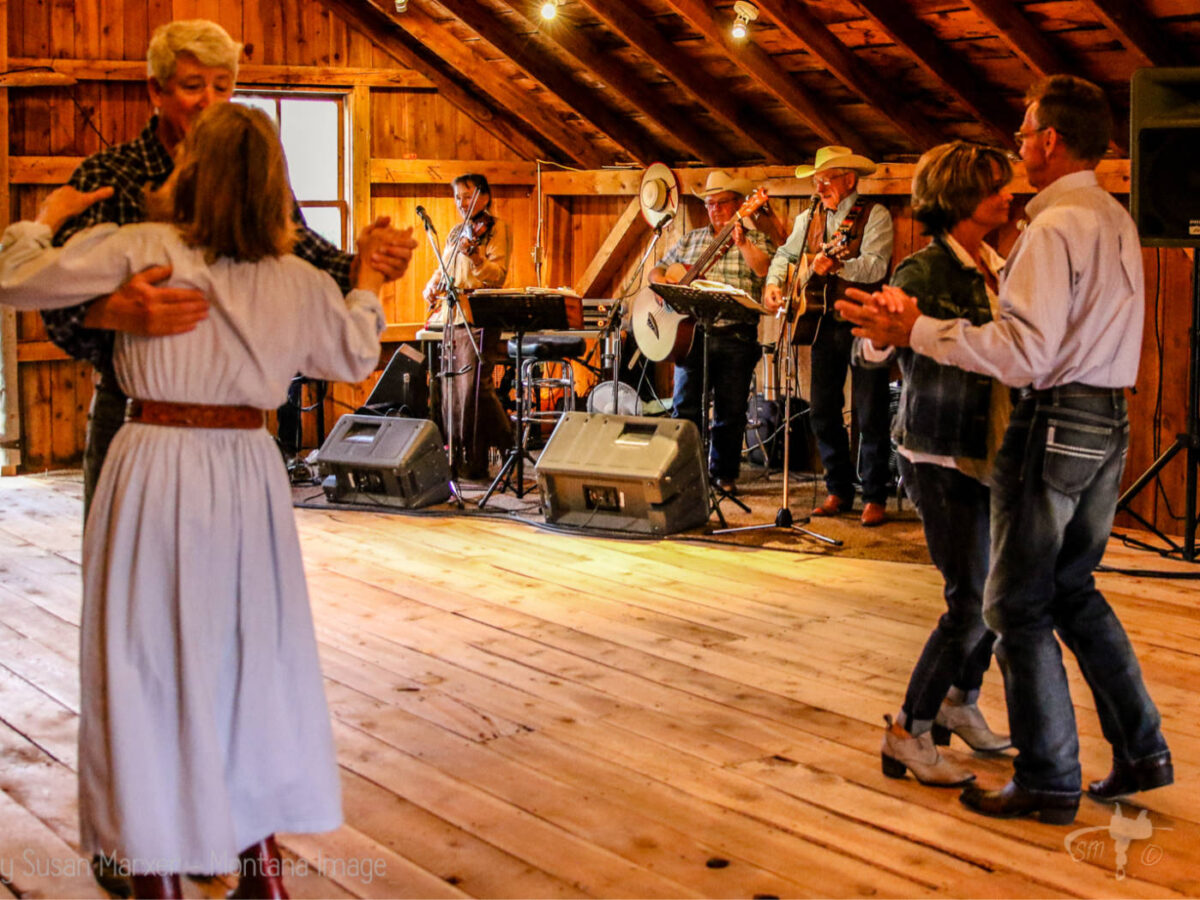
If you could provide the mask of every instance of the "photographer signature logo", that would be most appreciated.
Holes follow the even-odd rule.
[[[1123,816],[1119,803],[1114,805],[1114,809],[1108,825],[1086,827],[1075,830],[1064,837],[1064,845],[1068,853],[1074,861],[1079,862],[1093,859],[1103,854],[1105,847],[1104,840],[1079,841],[1084,835],[1099,832],[1107,832],[1114,845],[1115,853],[1115,877],[1118,881],[1125,879],[1129,848],[1133,841],[1148,841],[1156,830],[1150,821],[1148,811],[1143,809],[1136,817]],[[1162,858],[1163,853],[1162,846],[1148,842],[1142,849],[1140,857],[1143,864],[1149,866],[1157,864]],[[1159,826],[1158,830],[1163,831],[1172,829]]]

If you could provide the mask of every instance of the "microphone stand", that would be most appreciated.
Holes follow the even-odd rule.
[[[843,546],[843,541],[818,533],[796,524],[789,505],[790,473],[790,443],[791,421],[790,407],[796,376],[796,353],[792,341],[793,321],[789,291],[789,300],[783,311],[785,319],[783,348],[784,358],[780,380],[784,403],[782,420],[784,445],[783,456],[783,493],[780,506],[773,522],[714,530],[712,534],[720,534],[780,528],[797,532],[814,539],[835,546]],[[806,526],[811,520],[811,515],[800,520]],[[764,460],[768,458],[764,451]]]
[[[471,366],[458,371],[453,371],[454,329],[456,325],[459,301],[454,281],[441,252],[435,227],[423,208],[418,207],[417,212],[422,221],[434,255],[442,272],[445,289],[445,298],[443,302],[443,327],[438,377],[441,381],[445,398],[444,409],[449,408],[450,415],[444,417],[450,471],[449,488],[459,509],[463,508],[464,504],[458,484],[457,452],[459,439],[454,422],[457,410],[455,402],[455,381],[457,376],[469,371]],[[464,325],[468,341],[478,360],[480,354],[469,324]]]

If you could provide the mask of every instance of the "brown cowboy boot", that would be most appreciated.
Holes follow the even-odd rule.
[[[281,859],[274,835],[270,836],[239,853],[239,880],[236,888],[227,894],[228,900],[249,900],[254,897],[263,900],[286,900],[289,896],[283,884]]]

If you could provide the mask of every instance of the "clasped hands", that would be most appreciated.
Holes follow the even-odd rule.
[[[876,347],[882,349],[889,346],[909,346],[912,329],[920,315],[916,299],[899,288],[891,285],[886,285],[872,294],[857,288],[848,288],[844,299],[837,300],[835,304],[836,311],[856,326],[851,330],[855,336],[871,340]]]

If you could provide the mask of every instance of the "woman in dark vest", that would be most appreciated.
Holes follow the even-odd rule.
[[[888,717],[881,753],[884,775],[901,778],[909,769],[922,784],[953,787],[971,781],[975,775],[940,754],[937,744],[948,745],[953,732],[975,751],[997,752],[1012,746],[1008,737],[994,734],[975,704],[996,636],[982,622],[982,602],[989,557],[989,471],[1009,416],[1008,389],[991,378],[940,364],[907,349],[880,348],[858,339],[855,349],[859,365],[887,365],[895,354],[905,377],[895,429],[902,483],[921,516],[930,555],[944,577],[947,609],[934,628],[912,673],[903,705],[894,722]],[[937,318],[967,318],[975,325],[992,320],[997,302],[997,275],[1004,261],[983,238],[1008,221],[1012,170],[1004,152],[994,148],[957,140],[931,149],[917,162],[912,189],[913,214],[933,240],[927,246],[901,262],[891,284],[918,298],[921,312]]]

